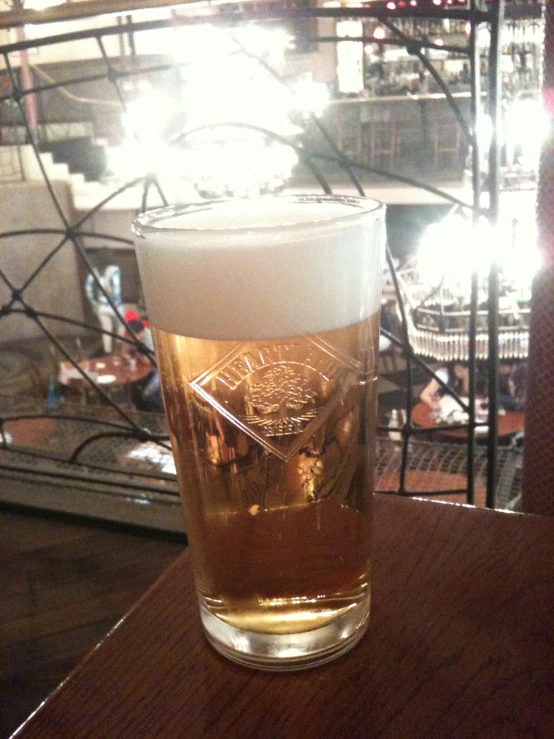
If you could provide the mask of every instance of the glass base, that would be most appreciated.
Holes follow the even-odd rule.
[[[226,623],[212,614],[204,605],[200,603],[200,614],[207,638],[214,648],[224,656],[240,664],[260,669],[274,671],[287,671],[304,669],[318,666],[332,660],[348,651],[357,644],[366,631],[369,620],[370,601],[368,596],[363,602],[338,617],[331,623],[315,630],[293,634],[279,635],[249,631],[237,628]]]

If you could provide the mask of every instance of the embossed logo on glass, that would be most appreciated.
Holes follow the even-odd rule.
[[[314,338],[274,342],[266,346],[250,343],[240,345],[221,361],[190,384],[200,396],[229,420],[283,460],[291,458],[332,412],[357,377],[358,364],[353,360],[341,355],[328,345]]]

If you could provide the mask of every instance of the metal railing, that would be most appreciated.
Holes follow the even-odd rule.
[[[121,473],[121,464],[101,462],[102,455],[117,449],[157,448],[169,454],[168,438],[159,422],[120,405],[89,376],[49,327],[49,319],[99,335],[103,331],[95,324],[37,310],[28,296],[28,288],[60,250],[71,247],[122,324],[125,319],[98,279],[82,239],[95,236],[111,244],[131,244],[131,240],[108,234],[92,234],[89,225],[92,218],[122,192],[140,185],[141,195],[136,210],[148,210],[154,192],[158,201],[167,203],[163,180],[153,173],[122,184],[80,217],[71,219],[64,211],[41,160],[39,146],[29,122],[25,103],[27,96],[99,80],[107,81],[124,112],[126,103],[123,81],[139,76],[161,74],[177,66],[176,62],[134,65],[121,64],[106,52],[106,38],[120,34],[139,36],[150,31],[206,22],[204,18],[184,18],[176,15],[171,19],[97,28],[30,41],[22,41],[0,48],[10,85],[0,102],[9,100],[16,106],[28,140],[31,144],[59,221],[56,245],[48,250],[41,262],[22,282],[11,281],[0,260],[0,277],[10,296],[0,307],[0,327],[9,315],[23,314],[55,348],[58,355],[71,365],[104,404],[100,414],[68,406],[60,414],[35,407],[26,413],[7,403],[0,412],[0,470],[34,469],[42,461],[50,473],[94,479],[96,474],[122,474],[122,484],[137,485],[143,479],[167,479],[154,462],[149,473],[136,468]],[[446,49],[467,60],[471,71],[471,108],[469,121],[424,50],[438,47],[427,39],[407,37],[397,25],[398,14],[385,9],[357,8],[321,8],[275,5],[261,14],[254,4],[209,17],[209,22],[229,28],[252,22],[274,25],[292,19],[376,18],[390,32],[390,40],[370,39],[373,44],[404,46],[411,55],[418,59],[438,86],[449,105],[471,152],[472,198],[468,203],[428,182],[354,160],[344,155],[319,118],[312,116],[309,124],[317,129],[326,145],[325,152],[315,149],[306,135],[294,144],[270,130],[255,127],[258,133],[294,147],[299,160],[313,176],[315,185],[328,194],[332,189],[324,173],[324,165],[335,164],[349,175],[353,188],[361,195],[365,194],[361,181],[364,173],[421,189],[473,213],[476,221],[484,214],[494,225],[499,217],[499,118],[500,114],[499,35],[504,13],[504,0],[487,3],[471,0],[470,5],[453,9],[447,6],[404,11],[403,17],[455,18],[469,24],[468,44]],[[387,256],[402,318],[402,337],[386,335],[402,354],[406,364],[406,422],[399,432],[401,439],[395,445],[395,472],[399,473],[395,492],[401,495],[417,495],[409,483],[415,452],[426,444],[420,441],[422,431],[412,421],[414,375],[415,369],[436,381],[468,414],[468,422],[455,425],[467,433],[466,445],[456,447],[457,459],[463,449],[464,462],[456,468],[466,479],[460,490],[442,490],[444,494],[463,494],[470,505],[474,503],[477,478],[481,487],[486,476],[486,505],[494,508],[499,467],[497,382],[499,361],[498,295],[499,275],[494,265],[488,280],[487,320],[489,392],[488,438],[485,446],[477,449],[474,401],[476,394],[476,360],[479,353],[477,326],[477,277],[472,282],[468,339],[470,397],[467,404],[432,371],[409,340],[407,309],[389,251]],[[24,89],[14,64],[15,54],[37,47],[56,44],[75,45],[86,39],[95,41],[105,66],[101,73],[84,74]],[[490,149],[488,175],[489,207],[482,207],[481,155],[476,124],[481,111],[479,27],[489,25],[491,38],[488,54],[488,112],[495,124]],[[74,431],[65,437],[63,456],[39,445],[34,450],[14,444],[8,428],[24,418],[55,420]],[[0,243],[33,232],[39,238],[45,232],[29,223],[29,230],[0,233]],[[128,336],[110,335],[133,347],[140,343],[128,326]],[[262,58],[256,58],[269,77],[287,84]],[[334,44],[344,40],[336,36],[312,37],[313,43]],[[175,147],[195,132],[189,129],[174,140]],[[212,125],[245,125],[231,121]],[[241,50],[256,59],[252,51]]]

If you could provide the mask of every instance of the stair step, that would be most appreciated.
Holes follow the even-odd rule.
[[[42,151],[52,155],[54,162],[67,164],[70,174],[82,173],[87,181],[95,181],[99,179],[106,169],[106,155],[103,147],[96,145],[89,137],[76,137],[50,142],[45,142],[41,147]]]

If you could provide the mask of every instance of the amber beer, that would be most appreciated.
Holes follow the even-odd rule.
[[[370,537],[376,402],[375,396],[380,294],[380,260],[384,235],[384,207],[366,199],[307,196],[224,201],[147,213],[134,223],[139,264],[150,316],[204,628],[214,648],[238,662],[271,669],[288,669],[321,663],[347,650],[362,637],[368,622],[370,598]]]

